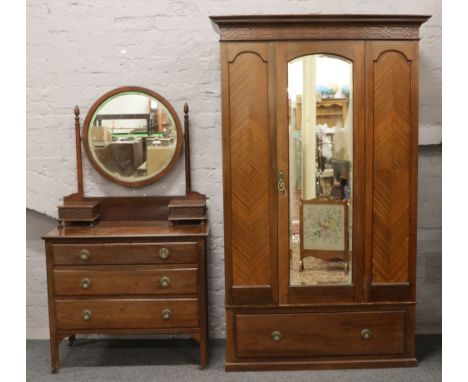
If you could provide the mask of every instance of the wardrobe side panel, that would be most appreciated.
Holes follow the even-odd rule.
[[[223,119],[223,130],[225,171],[225,206],[225,240],[227,263],[226,272],[230,273],[227,277],[228,288],[232,288],[227,301],[235,304],[252,303],[271,303],[272,299],[272,256],[276,256],[275,245],[272,241],[272,232],[275,228],[275,218],[272,210],[274,179],[271,167],[273,162],[271,146],[271,133],[269,113],[269,73],[268,44],[229,44],[224,46],[223,81],[223,99],[227,99],[222,108],[228,108],[228,116]]]
[[[367,64],[369,123],[366,130],[371,136],[368,159],[371,182],[367,184],[371,223],[369,235],[371,239],[370,298],[374,300],[408,300],[412,298],[415,278],[416,209],[417,177],[417,137],[418,129],[417,118],[418,98],[417,63],[417,42],[367,42]]]

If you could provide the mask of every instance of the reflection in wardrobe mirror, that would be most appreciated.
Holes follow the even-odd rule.
[[[315,54],[297,58],[288,64],[289,141],[290,271],[290,285],[335,285],[350,284],[352,279],[352,201],[353,151],[352,62],[340,57],[320,54]]]
[[[85,148],[93,166],[105,177],[119,184],[129,186],[138,186],[151,183],[164,175],[174,164],[180,151],[182,134],[177,117],[168,103],[155,93],[144,89],[138,91],[117,89],[113,93],[103,99],[98,100],[94,107],[88,124],[85,123]]]

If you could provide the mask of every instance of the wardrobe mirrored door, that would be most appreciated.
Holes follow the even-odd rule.
[[[353,65],[351,61],[338,56],[323,54],[311,54],[296,58],[288,62],[288,96],[289,178],[289,237],[290,259],[290,285],[348,285],[352,283],[352,220],[353,180]]]

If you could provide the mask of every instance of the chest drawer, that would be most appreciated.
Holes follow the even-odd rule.
[[[197,294],[197,268],[184,268],[180,269],[176,268],[163,269],[130,267],[132,269],[109,269],[109,267],[87,267],[84,269],[56,269],[53,271],[54,283],[54,295],[143,295],[147,294],[151,295],[172,294]]]
[[[280,357],[333,356],[379,354],[402,354],[405,349],[405,311],[393,311],[391,312],[361,312],[327,313],[281,314],[236,315],[236,355],[241,358]]]
[[[133,243],[71,244],[53,244],[52,249],[54,265],[85,265],[87,264],[98,265],[115,264],[113,265],[128,264],[192,264],[197,262],[197,244],[194,242],[161,243]]]
[[[81,299],[79,300],[57,300],[55,305],[56,315],[56,324],[58,329],[140,329],[163,328],[186,328],[198,326],[198,299]]]

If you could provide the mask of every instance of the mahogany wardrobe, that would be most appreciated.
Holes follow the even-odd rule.
[[[228,16],[210,17],[219,29],[221,62],[226,300],[227,334],[226,371],[415,366],[415,294],[417,207],[419,48],[419,28],[430,16],[400,15],[276,15],[272,16]]]

